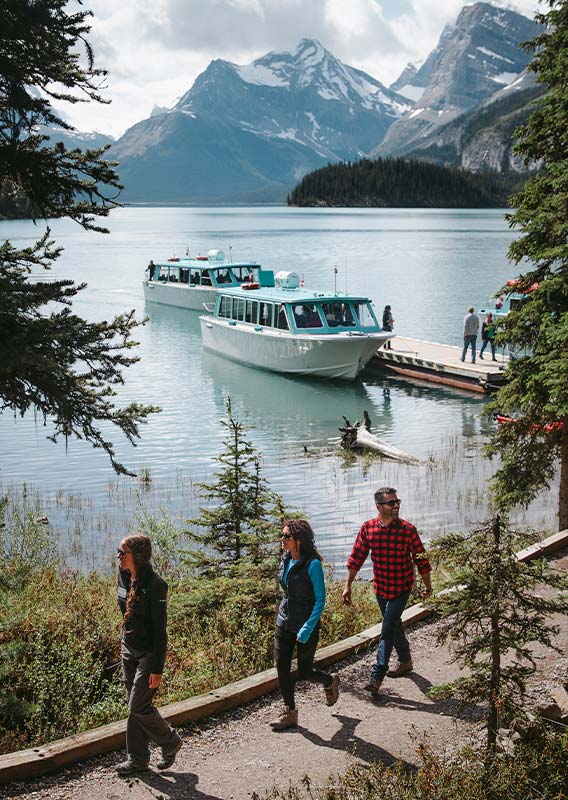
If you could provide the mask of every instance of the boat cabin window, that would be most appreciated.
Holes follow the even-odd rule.
[[[162,282],[167,282],[168,280],[169,272],[169,268],[164,266],[160,268],[160,269],[158,280]]]
[[[219,309],[218,316],[224,318],[231,318],[231,302],[232,298],[224,296],[221,296],[219,305]]]
[[[369,303],[356,303],[358,304],[353,304],[361,327],[374,327],[378,325],[374,317]]]
[[[268,327],[272,327],[272,320],[273,304],[269,303],[261,302],[259,305],[259,324]]]
[[[258,318],[258,302],[251,300],[246,300],[245,317],[245,322],[257,324]]]
[[[319,314],[317,304],[295,304],[292,306],[295,324],[297,329],[316,328],[322,328],[323,326],[322,320]]]
[[[248,281],[251,274],[251,269],[248,267],[243,267],[233,266],[232,271],[238,283],[242,283]]]
[[[245,305],[245,300],[238,298],[233,298],[232,319],[240,321],[244,321]]]
[[[349,303],[335,302],[321,303],[321,308],[324,314],[328,326],[332,328],[337,327],[351,327],[355,325],[353,313]]]
[[[213,271],[213,276],[215,281],[217,285],[229,284],[233,283],[229,269],[226,268]]]
[[[199,286],[201,283],[201,271],[197,269],[190,269],[190,285],[195,286]]]
[[[188,284],[189,280],[189,269],[180,269],[180,275],[179,282],[184,284]]]
[[[212,282],[211,277],[208,270],[204,270],[201,274],[201,285],[204,286],[212,286]]]
[[[278,310],[276,325],[277,328],[283,330],[289,330],[289,327],[286,312],[285,305],[281,304]]]

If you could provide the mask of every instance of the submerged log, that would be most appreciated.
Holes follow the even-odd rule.
[[[404,463],[412,463],[416,464],[421,463],[419,459],[381,440],[363,427],[359,425],[344,427],[339,429],[342,434],[341,445],[346,449],[350,449],[371,450],[379,453],[387,458]]]

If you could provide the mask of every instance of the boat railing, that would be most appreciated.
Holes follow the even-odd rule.
[[[205,303],[206,302],[202,302],[203,307],[207,313],[212,315],[214,312],[214,305]]]

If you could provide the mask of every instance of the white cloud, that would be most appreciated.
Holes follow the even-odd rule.
[[[113,101],[111,105],[79,104],[65,111],[80,130],[94,130],[119,135],[129,126],[149,116],[154,105],[169,106],[188,89],[213,58],[222,58],[242,65],[272,50],[294,49],[302,37],[314,37],[342,61],[368,72],[386,85],[397,78],[407,62],[425,59],[436,44],[445,24],[454,21],[465,2],[460,0],[408,0],[400,6],[402,13],[393,14],[390,0],[277,0],[121,0],[90,0],[94,16],[90,39],[95,51],[96,65],[109,69],[105,96]],[[496,3],[533,16],[538,0],[516,0],[512,3]]]

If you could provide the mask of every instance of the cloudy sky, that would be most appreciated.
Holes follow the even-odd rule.
[[[292,50],[303,37],[316,38],[336,56],[346,63],[364,70],[387,85],[397,78],[407,62],[422,61],[435,46],[445,24],[455,21],[466,0],[290,0],[117,0],[84,0],[94,13],[90,39],[95,51],[96,65],[110,70],[104,95],[113,102],[107,106],[92,103],[78,104],[65,110],[70,121],[80,130],[98,130],[118,137],[132,124],[149,116],[154,105],[169,107],[181,96],[215,57],[244,65],[272,50]],[[494,4],[514,9],[533,17],[539,0],[494,1]]]

